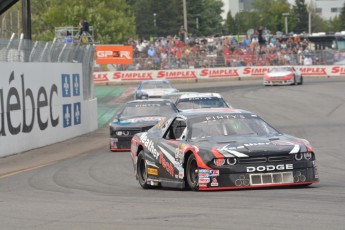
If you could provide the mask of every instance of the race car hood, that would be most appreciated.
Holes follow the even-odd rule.
[[[114,121],[110,124],[113,126],[131,126],[135,125],[137,127],[142,127],[152,125],[152,126],[159,122],[162,119],[164,119],[164,117],[158,116],[152,116],[148,117],[134,117],[123,119],[114,119]]]
[[[265,75],[268,77],[282,77],[292,74],[292,72],[288,71],[282,71],[284,72],[280,72],[268,73]]]
[[[297,139],[287,136],[283,136],[271,137],[259,137],[233,138],[229,139],[229,137],[219,138],[216,139],[212,138],[205,140],[199,140],[197,145],[200,149],[201,153],[203,151],[210,152],[215,151],[221,154],[225,157],[248,157],[259,156],[278,155],[282,154],[283,155],[296,153],[300,151],[305,153],[308,149],[302,139]]]

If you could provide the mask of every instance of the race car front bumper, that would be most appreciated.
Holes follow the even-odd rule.
[[[319,177],[315,161],[310,162],[287,164],[292,166],[285,170],[272,170],[275,169],[279,169],[279,165],[253,166],[246,167],[248,170],[240,170],[240,166],[234,169],[225,168],[213,169],[199,169],[198,174],[199,190],[221,190],[242,189],[266,187],[288,186],[303,185],[307,185],[319,182]],[[257,169],[252,172],[247,172],[249,169]]]

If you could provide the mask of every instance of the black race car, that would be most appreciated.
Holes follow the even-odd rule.
[[[272,127],[257,115],[247,111],[228,108],[229,109],[212,109],[186,110],[160,122],[147,132],[139,133],[133,137],[131,147],[131,155],[136,177],[143,188],[158,186],[180,188],[188,187],[193,190],[216,190],[253,188],[279,186],[308,185],[319,181],[315,155],[309,142],[305,140],[282,133]]]
[[[131,139],[134,134],[141,132],[146,131],[156,124],[162,119],[166,116],[170,116],[178,111],[174,103],[169,100],[157,99],[151,99],[147,100],[138,100],[127,102],[109,125],[110,131],[110,151],[129,151],[130,149]]]

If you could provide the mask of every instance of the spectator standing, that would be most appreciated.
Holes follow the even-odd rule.
[[[312,65],[312,59],[310,55],[306,55],[306,57],[304,59],[303,64],[306,65]]]
[[[260,46],[260,47],[264,45],[265,44],[265,40],[263,36],[263,33],[264,27],[262,26],[261,25],[257,31],[258,38],[258,42]]]

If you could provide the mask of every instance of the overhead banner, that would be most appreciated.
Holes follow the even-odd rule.
[[[133,62],[133,50],[132,46],[128,46],[108,45],[100,45],[96,46],[96,63],[99,64],[132,64]]]

